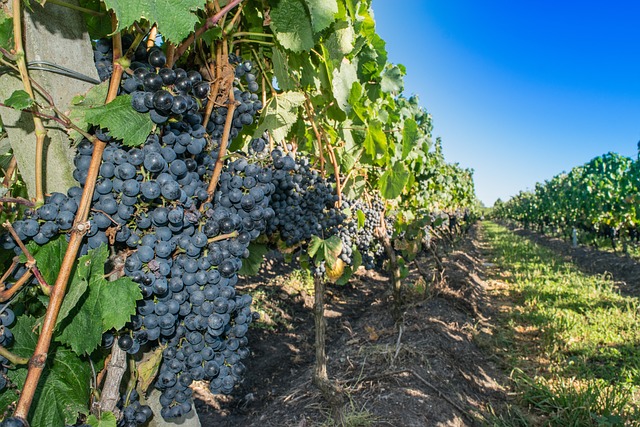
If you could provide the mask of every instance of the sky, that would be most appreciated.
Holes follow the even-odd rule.
[[[433,117],[433,137],[442,137],[445,159],[473,169],[477,197],[489,207],[499,198],[506,200],[521,191],[534,188],[536,184],[610,151],[636,158],[640,134],[640,1],[544,0],[373,0],[372,5],[378,32],[385,41],[390,62],[407,66],[404,95],[418,95],[421,104]]]

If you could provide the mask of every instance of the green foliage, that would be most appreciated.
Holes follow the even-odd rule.
[[[13,47],[14,40],[13,33],[13,20],[11,16],[3,9],[0,12],[0,47],[9,50]]]
[[[108,10],[113,10],[118,19],[117,31],[120,31],[143,19],[151,23],[157,23],[159,31],[163,34],[166,40],[177,43],[183,40],[193,31],[199,17],[193,12],[204,9],[205,2],[201,0],[102,0]]]
[[[79,303],[70,303],[70,313],[60,326],[60,333],[57,340],[69,346],[78,354],[89,354],[100,344],[103,333],[113,328],[117,330],[123,327],[135,313],[136,301],[142,298],[138,285],[129,278],[121,278],[114,281],[106,281],[105,276],[105,266],[108,256],[108,250],[105,244],[79,259],[77,270],[70,286],[70,294],[77,298]],[[83,287],[86,291],[82,292]]]
[[[302,0],[280,0],[271,8],[271,26],[278,40],[284,48],[294,52],[310,51],[314,45],[313,25],[304,1]]]
[[[345,196],[367,200],[384,198],[386,210],[396,216],[396,231],[407,230],[414,241],[406,241],[397,267],[403,271],[420,235],[408,226],[424,227],[425,211],[466,209],[475,199],[471,171],[446,163],[438,142],[434,151],[431,143],[432,117],[420,106],[416,97],[403,97],[405,67],[388,63],[385,41],[377,34],[369,0],[278,0],[271,2],[247,0],[238,9],[237,19],[224,18],[219,25],[208,29],[180,60],[202,65],[208,52],[214,52],[218,43],[226,43],[243,57],[252,59],[257,66],[253,71],[264,90],[264,105],[259,120],[244,136],[260,137],[268,131],[275,146],[291,145],[291,151],[310,157],[323,175],[334,175]],[[130,319],[141,296],[138,285],[126,278],[107,281],[109,251],[104,245],[77,260],[60,313],[46,373],[32,410],[32,425],[74,425],[78,414],[87,414],[91,373],[87,356],[99,365],[103,356],[98,347],[104,331],[121,329]],[[204,0],[103,0],[81,0],[83,6],[96,11],[112,10],[117,19],[117,31],[133,32],[156,23],[164,50],[170,41],[176,46],[207,19]],[[91,125],[109,129],[109,134],[129,147],[142,145],[155,127],[147,115],[133,111],[130,95],[124,95],[105,105],[108,83],[94,86],[85,96],[74,98],[69,117],[81,129],[88,130]],[[338,283],[346,283],[362,262],[362,255],[355,249],[350,267],[339,258],[343,244],[338,236],[314,237],[296,249],[305,251],[300,261],[312,259],[316,265],[323,262]],[[43,247],[29,246],[48,284],[55,283],[67,245],[63,237]],[[40,318],[21,316],[15,328],[17,354],[29,357],[34,349]],[[162,356],[159,348],[137,365],[139,386],[145,390],[153,382]],[[268,246],[251,244],[249,258],[243,260],[242,274],[257,274]],[[109,16],[86,16],[92,39],[111,34]],[[102,413],[98,418],[92,415],[86,421],[93,427],[114,427],[117,421],[112,413]],[[29,108],[33,101],[17,90],[6,102],[17,109]],[[10,17],[0,15],[0,45],[10,42]],[[20,387],[25,378],[26,368],[10,370],[11,380]],[[0,396],[3,410],[17,397],[12,388]],[[361,229],[366,221],[362,211],[353,212]],[[77,143],[83,136],[71,130],[70,139]],[[46,304],[47,298],[38,294],[39,300]]]
[[[106,96],[108,91],[108,82],[104,82],[95,86],[88,91],[86,95],[82,96],[76,96],[72,101],[71,110],[69,116],[72,121],[80,128],[84,130],[88,130],[89,124],[86,115],[90,110],[103,106],[105,103]],[[74,142],[79,142],[83,137],[80,133],[74,130],[70,130],[70,139]]]
[[[263,261],[265,255],[269,252],[269,248],[263,244],[254,243],[250,243],[249,248],[249,257],[244,259],[241,268],[237,274],[244,275],[256,275],[259,271]]]
[[[283,93],[272,97],[263,110],[263,118],[260,124],[254,133],[254,137],[260,137],[265,131],[269,131],[277,142],[283,142],[296,121],[299,107],[302,105],[305,99],[303,93],[292,91]]]
[[[611,237],[620,236],[637,228],[640,222],[637,209],[638,200],[637,196],[640,192],[640,167],[637,161],[614,153],[608,153],[601,156],[596,157],[584,165],[575,167],[568,173],[562,173],[543,183],[537,183],[533,192],[521,192],[509,201],[497,204],[493,212],[496,216],[513,219],[529,226],[537,226],[541,231],[549,227],[562,229],[567,236],[573,228],[589,234],[593,237],[599,234]]]
[[[35,101],[23,90],[17,90],[12,93],[10,97],[4,101],[4,104],[12,108],[19,110],[24,110],[30,108],[35,105]]]
[[[87,418],[87,424],[92,427],[116,427],[117,423],[117,420],[114,414],[110,412],[102,412],[99,418],[92,414]]]
[[[326,261],[328,268],[333,268],[337,262],[338,258],[342,249],[342,243],[338,236],[332,236],[327,239],[322,239],[314,235],[311,240],[308,251],[309,256],[313,258],[317,264]]]
[[[53,427],[74,424],[79,414],[88,414],[88,402],[90,391],[91,367],[70,350],[62,346],[54,345],[50,351],[47,360],[47,380],[40,383],[34,398],[34,406],[30,413],[30,424],[36,426]],[[21,357],[30,357],[33,353],[37,340],[36,332],[40,323],[38,319],[28,316],[20,316],[12,329],[16,341],[11,350]],[[27,367],[19,367],[8,371],[8,375],[12,383],[21,389],[26,377]]]
[[[36,261],[36,265],[44,278],[49,285],[53,285],[58,275],[64,254],[68,245],[64,236],[60,236],[57,238],[50,241],[47,245],[41,246],[32,241],[25,245]],[[28,260],[25,255],[21,253],[20,258],[20,262],[24,263]]]
[[[138,146],[143,144],[155,126],[148,114],[138,113],[131,107],[131,95],[121,95],[108,104],[93,108],[89,108],[84,111],[84,117],[87,123],[97,125],[103,128],[108,128],[111,136],[122,141],[125,146]]]

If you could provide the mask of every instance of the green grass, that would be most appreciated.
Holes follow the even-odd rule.
[[[559,426],[595,426],[640,425],[638,406],[640,394],[640,309],[637,299],[625,297],[616,292],[611,281],[601,276],[586,275],[554,253],[510,232],[506,229],[493,223],[485,222],[483,228],[486,240],[492,251],[492,260],[502,272],[502,281],[508,284],[508,299],[513,302],[513,307],[506,316],[500,338],[502,348],[507,348],[507,363],[523,370],[514,377],[524,402],[545,418],[544,425]]]

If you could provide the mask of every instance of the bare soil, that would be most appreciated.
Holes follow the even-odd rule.
[[[477,238],[478,228],[474,227],[443,260],[444,272],[435,278],[421,276],[431,270],[432,260],[420,259],[409,277],[402,321],[396,324],[391,316],[388,278],[373,272],[362,272],[346,286],[329,286],[326,316],[328,324],[327,352],[329,356],[328,372],[345,393],[344,426],[481,426],[489,409],[500,413],[509,401],[509,380],[499,367],[499,360],[480,338],[491,335],[496,310],[487,296],[486,283],[482,280],[485,263]],[[231,396],[211,396],[204,387],[197,389],[197,407],[203,427],[242,426],[278,427],[333,426],[330,411],[311,381],[314,357],[313,338],[312,298],[308,290],[290,280],[279,280],[291,269],[272,261],[259,276],[259,281],[244,281],[239,286],[241,291],[268,296],[264,301],[272,318],[249,331],[251,356],[245,363],[248,369],[245,380]]]

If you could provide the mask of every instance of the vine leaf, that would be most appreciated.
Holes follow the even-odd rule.
[[[332,91],[337,103],[341,110],[348,114],[351,110],[350,97],[355,83],[359,81],[356,68],[351,62],[345,59],[341,63],[339,69],[333,69],[333,78]]]
[[[335,21],[335,17],[338,12],[338,6],[336,0],[305,0],[310,12],[312,26],[315,33],[320,32],[330,26]]]
[[[293,125],[297,121],[298,113],[298,109],[303,103],[305,98],[302,93],[294,91],[280,93],[270,99],[264,109],[262,119],[254,134],[255,138],[261,137],[265,131],[270,130],[276,142],[282,142],[287,136]]]
[[[31,409],[30,426],[57,427],[64,425],[71,425],[75,423],[79,414],[86,414],[88,410],[87,404],[90,394],[91,369],[89,364],[83,361],[70,350],[60,346],[55,346],[50,350],[47,360],[47,381],[40,382],[34,397],[34,403]],[[12,329],[15,337],[15,343],[12,349],[16,354],[25,357],[30,357],[35,349],[37,338],[36,332],[39,322],[36,318],[24,315],[18,318],[15,325]],[[21,389],[24,384],[27,373],[27,367],[20,367],[9,370],[7,374],[14,385]]]
[[[387,138],[382,128],[382,124],[379,120],[375,119],[369,122],[364,141],[365,152],[373,159],[384,156],[388,148]]]
[[[13,108],[17,110],[24,110],[29,108],[33,106],[36,102],[23,90],[16,90],[11,94],[9,98],[4,101],[7,106]]]
[[[91,414],[87,419],[86,422],[89,426],[94,427],[117,427],[117,420],[115,416],[112,412],[101,412],[99,420],[95,415]]]
[[[103,245],[80,258],[73,280],[72,288],[76,286],[88,286],[88,293],[82,300],[70,313],[60,327],[61,332],[57,340],[69,346],[78,354],[89,354],[100,344],[103,332],[113,328],[120,329],[130,320],[131,315],[136,313],[136,301],[142,298],[138,285],[128,278],[123,278],[113,281],[106,281],[104,268],[108,257],[108,247]],[[87,283],[78,285],[77,281]]]
[[[49,285],[53,284],[57,278],[63,258],[67,248],[68,244],[63,236],[59,236],[59,237],[42,246],[37,245],[35,242],[31,241],[26,246],[29,251],[36,261],[36,265]],[[21,253],[19,262],[24,263],[28,260],[25,255]]]
[[[111,136],[117,139],[121,139],[124,145],[129,146],[138,146],[144,143],[154,127],[149,115],[141,113],[135,111],[131,105],[131,95],[123,95],[117,97],[108,104],[85,110],[85,118],[87,122],[104,128],[108,128]]]
[[[274,5],[271,9],[270,15],[271,19],[271,26],[276,37],[282,46],[291,51],[296,52],[309,51],[314,47],[313,26],[303,1],[301,0],[283,0]]]
[[[295,89],[296,83],[292,76],[291,70],[289,69],[287,57],[285,53],[280,49],[274,47],[273,52],[273,66],[274,74],[278,84],[279,88],[284,91],[287,91]]]
[[[205,0],[104,0],[107,10],[113,10],[118,20],[116,32],[132,25],[143,17],[151,23],[157,23],[158,31],[163,35],[165,40],[178,43],[187,37],[193,30],[198,21],[198,17],[194,12],[204,8]]]
[[[416,121],[411,118],[407,118],[404,122],[404,126],[402,134],[402,160],[406,159],[409,154],[413,149],[418,141],[420,136],[418,130],[418,125]]]
[[[0,12],[0,46],[8,50],[12,48],[14,43],[13,38],[13,21],[11,16],[6,12],[5,12],[3,8]]]
[[[355,32],[352,25],[346,21],[339,21],[334,24],[334,29],[329,36],[325,44],[331,60],[336,61],[341,61],[343,57],[352,52],[356,38]]]
[[[358,209],[356,215],[357,213],[357,224],[358,230],[360,230],[364,227],[366,220],[366,216],[362,210]]]
[[[330,237],[327,239],[322,239],[315,235],[313,235],[309,244],[308,253],[318,264],[325,261],[329,269],[333,269],[338,262],[339,256],[342,250],[342,242],[339,237],[335,235]]]
[[[385,69],[382,74],[381,87],[382,91],[387,93],[396,94],[402,92],[404,83],[403,82],[403,77],[405,74],[404,67],[396,65],[390,66],[388,65]]]
[[[151,385],[157,374],[161,364],[163,356],[163,347],[159,346],[154,351],[144,355],[144,359],[137,364],[138,378],[138,386],[142,392],[146,392]]]
[[[409,178],[409,172],[406,167],[401,161],[396,161],[391,169],[387,169],[380,178],[379,183],[379,188],[383,197],[387,199],[394,199],[401,194]]]
[[[264,258],[264,255],[270,250],[265,244],[249,243],[249,257],[242,260],[242,266],[237,274],[244,275],[249,275],[249,276],[258,274]]]
[[[104,105],[108,89],[108,82],[104,82],[91,88],[84,96],[80,95],[75,97],[72,99],[69,117],[74,124],[83,130],[87,130],[89,125],[86,118],[86,113],[90,110]],[[79,142],[83,137],[80,133],[72,129],[69,133],[70,139],[74,142]]]

